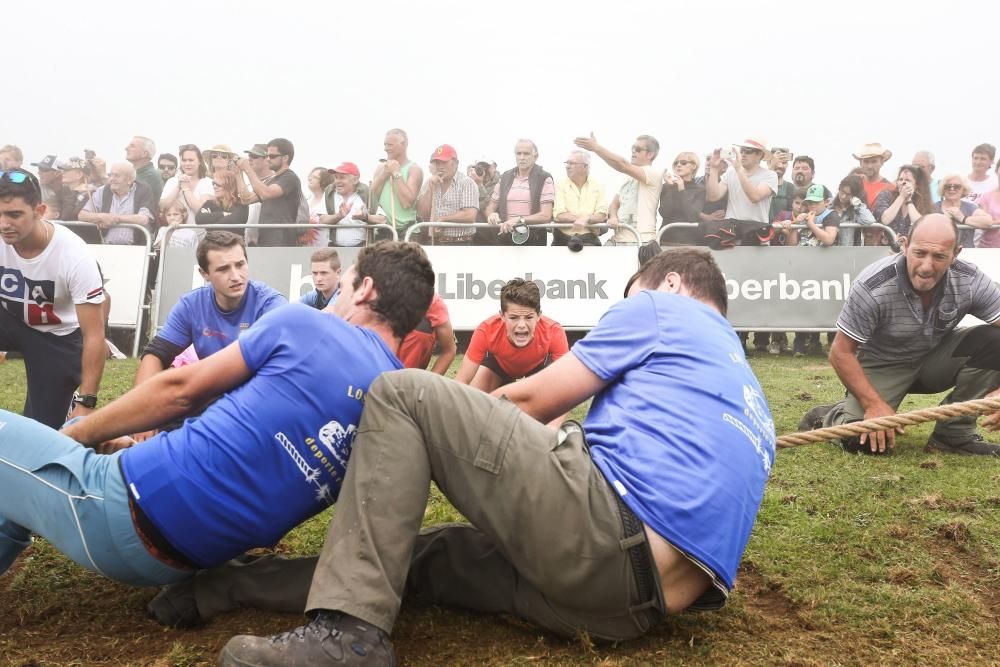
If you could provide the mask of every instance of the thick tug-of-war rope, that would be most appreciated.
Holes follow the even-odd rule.
[[[785,448],[889,430],[899,426],[908,426],[931,421],[944,420],[971,414],[988,414],[1000,410],[1000,397],[978,399],[921,409],[873,419],[849,423],[803,432],[789,434],[779,437],[776,442],[777,448]]]

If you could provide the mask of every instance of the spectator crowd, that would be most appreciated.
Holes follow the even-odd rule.
[[[496,160],[483,155],[463,167],[455,146],[438,145],[424,167],[409,157],[407,132],[391,128],[383,140],[384,159],[366,180],[354,161],[310,169],[304,182],[292,168],[296,150],[292,142],[280,137],[239,152],[222,143],[203,151],[194,144],[181,145],[176,153],[158,153],[153,139],[132,137],[121,160],[110,162],[86,150],[83,157],[47,155],[29,165],[36,168],[50,220],[93,222],[97,229],[75,229],[90,242],[142,244],[141,234],[122,223],[146,227],[158,248],[172,224],[169,245],[195,245],[204,233],[199,224],[252,225],[243,231],[248,245],[275,246],[353,247],[388,236],[390,227],[401,237],[417,222],[452,223],[416,231],[413,239],[426,244],[472,245],[565,245],[576,251],[584,245],[639,245],[655,240],[665,245],[706,245],[719,250],[739,245],[888,245],[892,235],[906,235],[916,218],[931,212],[943,212],[962,227],[962,247],[1000,247],[1000,199],[996,147],[986,142],[973,148],[967,173],[936,174],[934,153],[922,149],[890,179],[881,172],[893,153],[878,143],[865,144],[852,154],[858,166],[838,180],[819,183],[814,158],[769,143],[761,137],[749,137],[701,157],[697,151],[681,151],[663,168],[657,138],[638,135],[625,157],[600,144],[594,136],[575,138],[576,149],[565,157],[563,178],[542,168],[536,143],[526,138],[514,142],[514,166],[501,173]],[[611,194],[589,174],[593,154],[623,176],[620,187]],[[21,166],[25,158],[17,146],[0,147],[0,162],[5,170]],[[256,225],[289,225],[289,229],[252,227]]]

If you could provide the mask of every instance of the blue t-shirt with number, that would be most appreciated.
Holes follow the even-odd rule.
[[[382,372],[403,368],[397,357],[374,332],[304,305],[294,304],[269,312],[239,338],[239,349],[252,377],[213,403],[198,419],[187,420],[181,429],[154,437],[125,451],[120,459],[125,480],[138,505],[169,542],[195,564],[210,568],[251,548],[275,544],[288,530],[332,504],[339,494],[368,386]]]
[[[775,436],[772,418],[760,386],[747,363],[738,337],[722,315],[694,298],[657,291],[644,291],[611,307],[596,326],[571,352],[608,385],[595,397],[584,426],[592,458],[632,512],[675,547],[706,566],[727,589],[731,588],[759,507],[774,456]]]
[[[202,286],[184,294],[169,314],[166,324],[157,336],[183,349],[193,344],[199,358],[203,359],[219,351],[240,337],[247,329],[268,312],[287,303],[285,297],[266,284],[258,281],[250,280],[239,306],[228,312],[220,309],[215,299],[214,291],[211,285]]]

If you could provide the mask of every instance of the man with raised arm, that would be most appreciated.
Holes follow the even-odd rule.
[[[638,231],[642,243],[653,240],[656,234],[656,218],[663,173],[652,166],[659,152],[659,142],[651,135],[640,135],[632,145],[630,161],[616,154],[599,144],[592,132],[589,137],[577,137],[574,141],[576,146],[595,153],[613,169],[629,177],[617,192],[608,209],[608,226],[616,232],[608,242],[609,245],[637,245],[635,236],[626,230],[618,228],[620,223],[629,224]]]

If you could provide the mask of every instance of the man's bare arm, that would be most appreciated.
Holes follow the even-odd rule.
[[[452,325],[449,320],[437,326],[434,330],[436,339],[440,349],[440,353],[430,371],[440,375],[445,375],[457,353],[457,345]]]
[[[549,423],[595,395],[608,384],[585,366],[572,352],[563,356],[550,366],[536,374],[517,382],[506,385],[493,392],[496,396],[505,396],[527,414],[543,423]]]
[[[859,343],[840,331],[834,340],[829,353],[829,361],[840,379],[849,392],[858,400],[864,410],[865,419],[894,415],[896,410],[887,404],[868,379],[856,356]],[[890,448],[894,446],[895,431],[889,430],[861,436],[860,443],[870,442],[872,451],[885,451],[886,445]],[[903,429],[899,427],[898,432],[902,433]]]
[[[195,364],[163,372],[137,386],[113,402],[84,419],[65,428],[65,434],[87,446],[93,446],[122,435],[148,430],[189,413],[214,398],[246,381],[252,375],[244,360],[237,340],[221,351]]]

